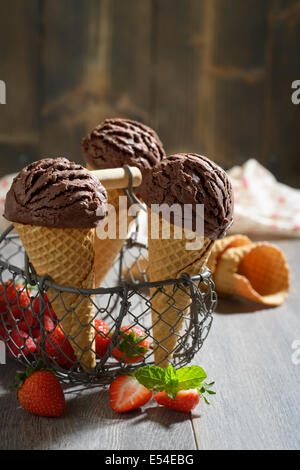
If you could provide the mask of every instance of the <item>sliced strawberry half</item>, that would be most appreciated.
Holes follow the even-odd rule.
[[[153,398],[159,404],[176,411],[185,412],[189,412],[195,408],[198,404],[200,400],[200,393],[198,389],[192,389],[190,390],[183,390],[179,391],[174,399],[170,398],[165,391],[155,394]]]
[[[127,412],[133,410],[137,409],[144,405],[150,400],[152,396],[152,392],[147,389],[142,385],[132,376],[123,375],[117,378],[111,383],[109,391],[110,397],[110,405],[113,410],[119,413]]]

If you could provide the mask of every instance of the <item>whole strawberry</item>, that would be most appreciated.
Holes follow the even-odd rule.
[[[122,326],[120,330],[120,341],[117,347],[113,349],[112,354],[113,357],[118,360],[130,364],[134,363],[141,362],[149,351],[150,345],[146,332],[137,326]]]
[[[110,328],[109,327],[106,322],[100,319],[95,319],[94,325],[96,330],[95,343],[96,353],[98,357],[103,357],[106,353],[109,345],[111,341],[109,337]]]
[[[36,368],[28,367],[25,373],[16,374],[16,379],[20,382],[13,388],[16,388],[19,402],[23,409],[38,416],[55,417],[61,416],[65,410],[65,397],[60,382],[54,373],[48,369],[43,368],[42,363],[39,363]]]

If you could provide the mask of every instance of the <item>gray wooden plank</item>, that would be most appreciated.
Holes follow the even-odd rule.
[[[40,85],[38,77],[39,69],[39,0],[29,0],[25,2],[17,0],[13,2],[1,2],[0,29],[0,54],[1,60],[0,77],[6,84],[6,105],[1,105],[0,122],[0,174],[2,175],[20,170],[27,163],[34,160],[38,154],[39,140],[39,103]]]
[[[169,411],[163,407],[159,408],[152,402],[142,410],[122,415],[117,414],[111,410],[109,404],[108,391],[101,389],[90,389],[66,394],[67,400],[67,410],[65,415],[60,419],[42,418],[29,414],[20,407],[13,392],[8,391],[8,386],[12,384],[15,373],[19,366],[10,360],[7,365],[0,365],[0,422],[1,436],[0,449],[5,450],[30,449],[47,450],[79,449],[102,450],[162,450],[167,449],[190,450],[195,449],[195,441],[189,415]]]
[[[199,121],[206,118],[205,113],[196,106],[198,89],[203,77],[202,61],[206,43],[203,29],[204,23],[204,2],[196,0],[187,0],[183,2],[179,0],[153,0],[153,12],[152,16],[153,28],[153,53],[152,118],[152,124],[159,134],[165,145],[168,154],[183,151],[205,153],[205,141]]]
[[[298,187],[300,166],[299,161],[300,141],[298,134],[300,119],[299,106],[292,103],[291,96],[293,91],[291,87],[293,82],[299,78],[300,68],[300,58],[299,54],[300,40],[300,0],[273,0],[270,4],[268,19],[268,36],[265,47],[267,60],[266,69],[265,107],[263,149],[264,155],[272,172],[283,182]]]
[[[141,449],[162,450],[167,449],[190,450],[195,448],[194,432],[199,449],[300,449],[300,366],[292,363],[292,343],[300,337],[300,325],[298,317],[299,295],[297,288],[298,262],[300,240],[273,241],[286,252],[291,271],[292,285],[290,295],[282,307],[270,309],[240,300],[220,299],[211,332],[204,346],[193,362],[204,367],[210,378],[215,380],[217,395],[212,398],[210,408],[201,403],[192,416],[193,428],[189,416],[159,408],[152,402],[141,411],[121,416],[114,413],[109,407],[107,390],[95,389],[67,393],[67,411],[65,416],[59,419],[41,418],[27,414],[18,404],[13,393],[7,390],[19,366],[12,361],[0,366],[0,420],[1,438],[0,449],[101,449],[110,450]]]
[[[199,407],[193,415],[193,422],[199,449],[300,449],[300,365],[294,365],[292,361],[292,343],[300,337],[299,304],[299,258],[300,240],[273,241],[285,251],[291,270],[291,292],[285,303],[280,307],[267,309],[247,302],[220,299],[219,305],[210,334],[203,348],[197,356],[196,363],[203,365],[209,374],[209,378],[215,379],[217,395],[211,399],[212,403],[210,408]]]

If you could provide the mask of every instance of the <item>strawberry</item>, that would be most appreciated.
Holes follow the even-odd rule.
[[[136,380],[134,376],[123,375],[115,379],[110,385],[109,393],[110,395],[110,405],[113,410],[119,413],[127,412],[133,410],[137,409],[144,405],[150,400],[152,396],[152,392],[148,390]]]
[[[54,373],[47,369],[43,369],[42,365],[39,363],[36,369],[28,367],[25,373],[17,374],[16,379],[21,381],[19,384],[14,387],[17,388],[17,394],[20,405],[27,411],[39,416],[58,417],[64,413],[65,409],[65,397],[60,382]]]
[[[47,332],[46,336],[45,345],[45,352],[48,357],[51,358],[58,364],[62,367],[66,367],[68,368],[72,366],[76,360],[74,354],[73,350],[70,343],[59,325],[57,325],[51,332]],[[40,349],[38,345],[38,352],[40,352]],[[40,339],[37,340],[40,342]]]
[[[9,336],[6,334],[7,345],[9,354],[13,357],[19,357],[22,353],[26,356],[32,354],[36,351],[36,345],[33,340],[28,334],[29,333],[17,329],[13,331],[10,331]]]
[[[46,316],[50,317],[53,321],[57,322],[57,317],[54,311],[46,293],[45,292],[43,296],[45,304],[44,309],[44,314],[45,318]],[[40,296],[33,298],[32,305],[32,309],[34,313],[37,317],[40,315]]]
[[[56,326],[56,325],[50,317],[46,316],[45,316],[43,320],[45,330],[51,333],[55,330]],[[37,326],[32,330],[32,336],[38,338],[40,337],[40,330],[41,326],[39,322],[38,322]]]
[[[146,334],[142,329],[137,326],[123,326],[121,328],[120,341],[118,346],[112,350],[112,355],[117,359],[123,361],[129,364],[139,362],[143,360],[145,355],[148,351],[150,347],[150,344]]]
[[[4,298],[0,299],[0,314],[6,313],[7,311],[7,305],[5,301],[2,299]]]
[[[203,382],[207,376],[203,369],[197,366],[185,367],[175,370],[171,365],[166,369],[155,366],[146,366],[137,370],[134,374],[139,383],[151,390],[159,393],[155,394],[153,398],[158,403],[171,409],[184,412],[188,412],[195,408],[199,402],[201,395],[204,399],[205,403],[209,404],[205,396],[206,392],[211,395],[216,393],[211,388],[215,383],[207,384]]]
[[[11,328],[10,325],[5,324],[4,322],[0,322],[0,339],[6,341],[8,338],[9,337],[8,332],[11,332]]]
[[[109,345],[111,341],[108,335],[110,330],[108,324],[107,326],[106,322],[100,319],[96,319],[95,321],[95,325],[94,325],[97,332],[95,339],[95,344],[96,352],[97,356],[102,357],[106,354]]]
[[[20,307],[16,301],[15,303],[8,307],[7,320],[12,327],[14,328],[17,323],[18,328],[24,331],[27,331],[36,324],[36,319],[33,315],[31,309],[26,305]]]
[[[198,389],[192,389],[188,390],[183,390],[179,391],[174,399],[170,398],[165,391],[155,394],[153,398],[159,404],[171,409],[178,411],[185,412],[189,412],[196,407],[199,402],[200,398],[200,393]]]
[[[12,304],[16,301],[18,301],[20,306],[24,305],[28,306],[30,302],[28,304],[29,297],[23,285],[19,284],[14,284],[14,280],[9,280],[11,281],[6,282],[0,286],[0,295],[1,309],[3,309],[3,301],[6,305],[8,304]]]

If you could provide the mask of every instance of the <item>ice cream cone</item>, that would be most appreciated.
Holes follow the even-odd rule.
[[[121,189],[113,189],[107,191],[108,203],[115,208],[116,220],[115,218],[116,228],[116,239],[109,238],[103,239],[98,238],[97,233],[97,229],[96,231],[94,247],[95,253],[95,286],[99,287],[103,281],[112,266],[114,261],[120,252],[125,242],[126,238],[119,238],[119,224],[121,219],[127,217],[127,228],[126,232],[128,233],[130,223],[134,220],[134,217],[128,215],[128,206],[121,207],[120,211],[119,197],[121,196],[125,197],[125,192]],[[87,169],[91,171],[94,170],[87,164]]]
[[[95,229],[68,229],[52,228],[13,223],[21,239],[28,256],[38,275],[42,276],[49,275],[55,284],[66,286],[70,286],[81,289],[92,289],[94,285],[94,243]],[[78,294],[64,293],[58,294],[57,290],[49,289],[48,294],[49,299],[65,333],[69,340],[77,358],[84,369],[94,368],[96,364],[94,348],[94,339],[95,331],[92,325],[94,310],[89,298]]]
[[[229,236],[219,240],[216,240],[211,251],[207,264],[207,266],[213,273],[215,270],[218,262],[223,253],[228,249],[233,247],[237,247],[252,244],[251,240],[245,235],[240,235],[239,234],[235,235]]]
[[[149,220],[148,224],[149,230],[149,278],[151,282],[166,280],[170,278],[175,279],[179,277],[184,273],[193,276],[201,273],[205,266],[214,242],[206,237],[202,238],[198,237],[198,248],[193,250],[187,250],[186,243],[191,243],[191,238],[186,235],[183,229],[176,227],[172,224],[169,224],[170,230],[170,239],[162,239],[163,225],[167,223],[161,219],[157,214],[153,213],[149,210]],[[185,318],[189,317],[190,294],[184,287],[174,288],[174,286],[166,286],[162,289],[158,290],[155,288],[151,289],[152,320],[153,330],[155,363],[163,367],[167,367],[172,357],[177,345],[177,340]],[[150,234],[151,228],[151,222],[159,224],[159,239],[153,239]],[[180,233],[181,239],[174,239],[174,232]]]
[[[235,295],[243,297],[266,305],[275,306],[282,304],[288,294],[289,288],[289,269],[282,251],[274,245],[266,243],[253,243],[243,246],[230,248],[223,253],[219,260],[214,273],[214,280],[216,289],[218,294]]]

